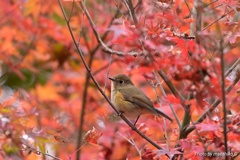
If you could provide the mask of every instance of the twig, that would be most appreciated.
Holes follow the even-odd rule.
[[[42,155],[50,157],[57,160],[62,160],[59,158],[54,156],[47,153],[42,153],[41,151],[31,147],[28,145],[24,144],[22,144],[28,148],[26,149],[28,149],[33,152],[37,154],[38,155],[42,154]]]
[[[220,17],[211,23],[203,29],[201,30],[204,31],[205,30],[220,20],[235,10],[232,10],[224,14]]]
[[[89,22],[96,38],[97,39],[99,44],[103,47],[103,51],[104,51],[110,54],[114,54],[120,56],[124,56],[125,54],[129,54],[134,56],[137,54],[135,53],[130,53],[132,52],[126,53],[114,50],[108,47],[102,40],[95,27],[95,25],[86,7],[81,0],[80,3],[79,1],[82,10],[86,15]],[[120,13],[120,10],[119,11]]]
[[[134,6],[134,11],[142,2],[142,0],[139,0],[135,7]]]
[[[109,28],[113,23],[113,22],[120,12],[119,11],[118,9],[115,13],[115,14],[111,20],[107,28]],[[101,39],[104,40],[106,38],[110,31],[108,29],[103,35]],[[94,52],[95,52],[100,48],[101,44],[99,44],[91,51]]]
[[[184,0],[185,3],[190,13],[191,13],[191,10],[189,5],[187,1],[188,0]]]
[[[224,76],[227,77],[240,63],[240,58],[238,58],[234,64],[227,70]]]
[[[103,91],[94,77],[89,67],[86,62],[82,52],[78,46],[75,38],[71,29],[71,27],[69,23],[67,23],[68,28],[72,38],[77,50],[80,57],[87,71],[94,83],[98,89],[99,91],[106,100],[114,110],[128,125],[130,127],[143,138],[151,144],[158,149],[162,149],[158,144],[153,141],[148,137],[140,131],[122,114],[120,114],[120,113],[114,105]],[[62,4],[61,0],[58,0],[60,7],[64,16],[66,23],[67,17],[65,11]],[[165,155],[169,157],[167,154]]]
[[[134,8],[132,1],[133,0],[124,0],[129,2],[127,3],[128,5],[128,7],[130,11],[132,18],[136,27],[138,26],[138,21],[135,13]]]
[[[162,106],[160,102],[160,98],[158,94],[157,89],[156,89],[159,84],[158,83],[159,83],[158,79],[156,79],[156,77],[157,78],[155,72],[154,74],[155,76],[156,82],[157,80],[157,85],[154,85],[153,81],[152,84],[152,85],[155,93],[157,97],[157,101],[159,104],[162,109]],[[169,140],[167,132],[166,122],[166,118],[163,118],[164,128],[164,137],[165,135],[167,150],[169,147],[169,145],[168,140]]]
[[[79,148],[77,148],[77,150],[72,153],[69,158],[70,160],[72,156],[80,151],[87,143],[86,141],[83,145],[79,146]],[[77,158],[80,159],[80,158],[81,157]]]
[[[69,17],[70,18],[66,21],[69,22],[70,22],[72,16],[74,4],[75,4],[75,0],[73,0],[73,1],[70,14]]]
[[[204,7],[206,7],[218,1],[219,0],[214,0],[216,1],[210,2],[210,3],[205,5]]]
[[[210,9],[215,9],[223,5],[224,4],[220,4],[216,6]]]
[[[239,156],[240,154],[240,152],[237,152],[239,153],[235,153],[237,154],[230,159],[233,160]]]
[[[174,95],[176,97],[180,99],[182,105],[185,106],[184,102],[185,100],[184,99],[177,90],[174,86],[171,81],[168,77],[164,72],[165,71],[159,70],[158,73],[162,78],[169,88]]]
[[[121,14],[124,18],[124,13],[121,11],[120,6],[114,1],[116,0],[113,0],[113,2],[115,5],[117,9]],[[120,5],[121,5],[121,4],[120,3]]]
[[[131,11],[128,4],[127,0],[123,0],[123,2],[128,10],[128,12],[130,15],[130,16],[132,19],[133,20],[132,12]]]
[[[93,75],[96,75],[97,74],[103,70],[109,67],[109,63],[103,66],[97,70],[93,72]],[[113,59],[110,65],[114,62],[118,61],[115,59]]]
[[[158,78],[156,73],[154,71],[154,75],[157,82],[157,84],[159,87],[164,97],[165,96],[166,97],[167,96],[165,91],[162,86],[161,83]],[[180,129],[181,125],[180,120],[178,118],[176,113],[173,108],[172,104],[169,103],[169,106],[176,120],[179,127]]]
[[[111,53],[114,54],[118,55],[119,56],[123,56],[124,54],[125,53],[113,50],[107,46],[106,45],[102,40],[95,27],[95,25],[87,9],[86,8],[86,7],[83,2],[84,1],[81,1],[79,2],[82,9],[86,15],[88,20],[90,24],[92,29],[95,36],[98,41],[98,42],[103,48],[103,50],[111,54]]]
[[[141,152],[137,146],[135,142],[129,133],[128,133],[131,138],[129,139],[123,135],[119,132],[116,133],[118,134],[127,141],[133,146],[135,147],[140,157],[141,157]]]

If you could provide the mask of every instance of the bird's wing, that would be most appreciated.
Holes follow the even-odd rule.
[[[153,113],[153,114],[160,115],[166,118],[171,121],[173,121],[170,117],[161,111],[157,109],[153,106],[153,104],[149,98],[139,89],[134,87],[134,88],[131,89],[131,93],[129,96],[129,90],[125,90],[123,89],[122,88],[121,93],[124,99],[125,100],[135,104],[137,106],[143,109],[146,109]]]
[[[137,106],[143,109],[147,109],[151,112],[157,114],[157,113],[154,108],[153,103],[151,101],[140,89],[134,87],[132,88],[131,89],[131,93],[129,96],[129,90],[121,89],[121,91],[119,92],[121,92],[124,99],[125,100],[135,104]]]

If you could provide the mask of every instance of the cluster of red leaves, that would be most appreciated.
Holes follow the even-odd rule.
[[[202,155],[206,154],[205,157],[210,155],[214,153],[225,153],[224,146],[224,140],[222,124],[223,124],[223,120],[220,121],[211,121],[207,123],[204,123],[196,124],[197,132],[199,136],[193,135],[193,136],[186,139],[181,140],[181,148],[184,152],[184,157],[187,158],[199,158],[200,153]],[[230,148],[228,154],[233,157],[237,155],[239,150],[237,146],[238,146],[239,142],[235,141],[240,138],[239,122],[240,124],[239,114],[235,115],[230,114],[229,116],[228,114],[228,123],[227,127],[228,133],[228,143]],[[215,158],[217,157],[212,157]]]

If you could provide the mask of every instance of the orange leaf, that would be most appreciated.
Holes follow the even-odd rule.
[[[173,95],[169,95],[171,94],[168,95],[165,97],[167,101],[168,99],[168,103],[169,102],[173,104],[180,104],[180,100]]]
[[[94,126],[93,129],[88,131],[85,135],[84,140],[88,142],[89,143],[96,145],[97,145],[98,138],[99,139],[102,135],[103,133],[102,132],[98,132],[95,128]]]

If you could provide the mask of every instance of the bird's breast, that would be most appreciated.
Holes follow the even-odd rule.
[[[117,108],[121,113],[122,111],[124,115],[129,118],[135,118],[139,115],[141,114],[141,113],[138,106],[135,106],[132,102],[128,101],[125,100],[120,91],[114,91],[112,97],[112,101]]]

